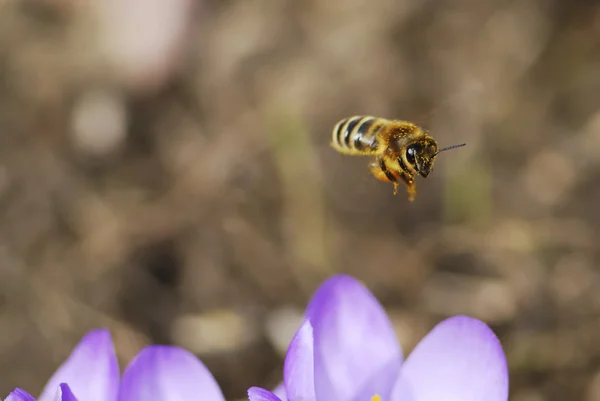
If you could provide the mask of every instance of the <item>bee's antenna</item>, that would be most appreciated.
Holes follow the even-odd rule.
[[[434,156],[442,152],[453,149],[461,147],[466,146],[466,143],[462,143],[464,144],[458,144],[446,147],[438,150],[434,155]]]

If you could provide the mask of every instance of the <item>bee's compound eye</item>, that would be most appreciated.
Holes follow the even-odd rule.
[[[412,145],[408,147],[406,153],[406,157],[408,162],[413,165],[416,163],[416,159],[415,159],[417,151],[415,145]]]

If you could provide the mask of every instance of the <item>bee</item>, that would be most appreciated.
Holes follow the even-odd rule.
[[[416,195],[415,176],[420,175],[425,178],[431,173],[436,156],[441,152],[467,145],[459,144],[439,149],[436,140],[420,127],[410,122],[397,120],[391,120],[370,116],[353,116],[339,121],[333,129],[331,146],[341,154],[357,156],[375,156],[375,161],[369,164],[370,172],[380,181],[393,183],[395,196],[400,180],[406,185],[409,201],[413,201]]]

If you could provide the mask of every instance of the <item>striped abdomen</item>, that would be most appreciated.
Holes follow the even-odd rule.
[[[353,155],[370,155],[376,153],[378,146],[377,134],[389,121],[384,119],[370,116],[354,116],[339,121],[334,128],[332,134],[332,141],[331,145],[338,151],[344,154]]]

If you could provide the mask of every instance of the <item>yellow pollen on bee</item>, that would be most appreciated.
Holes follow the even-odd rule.
[[[381,397],[380,396],[376,394],[377,395],[374,395],[371,399],[371,401],[381,401]]]

